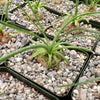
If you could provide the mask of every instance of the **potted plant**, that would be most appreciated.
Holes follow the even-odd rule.
[[[1,45],[8,42],[10,39],[11,41],[11,36],[4,31],[5,27],[5,25],[0,24],[0,45]],[[2,7],[6,9],[3,9],[3,13],[1,16],[1,20],[0,18],[1,21],[6,21],[7,18],[8,20],[8,9],[9,3],[7,3],[6,7]],[[5,0],[1,1],[0,2],[0,3],[4,3]],[[5,15],[4,13],[5,11],[6,13]],[[7,1],[8,0],[6,0],[6,1]],[[8,22],[8,21],[7,20],[7,22]]]
[[[86,0],[85,2],[88,7],[85,9],[88,11],[96,11],[96,7],[99,6],[100,6],[100,4],[97,3],[100,3],[100,0]]]
[[[51,65],[51,62],[53,58],[56,62],[58,68],[59,68],[59,64],[58,62],[57,55],[60,55],[68,64],[68,60],[60,53],[59,52],[58,50],[66,48],[81,49],[87,51],[92,52],[92,51],[85,48],[77,47],[75,47],[68,43],[61,41],[63,40],[56,42],[58,39],[60,35],[60,34],[62,31],[66,26],[67,25],[71,22],[74,21],[74,20],[83,15],[84,15],[86,14],[81,14],[80,16],[76,16],[72,18],[72,16],[70,15],[68,16],[65,22],[64,22],[59,30],[58,32],[57,30],[57,33],[53,41],[51,42],[53,43],[50,43],[44,32],[42,27],[40,26],[41,29],[40,30],[44,36],[46,40],[45,42],[40,36],[39,38],[39,36],[28,31],[26,32],[28,33],[34,36],[35,36],[41,40],[44,44],[39,43],[34,41],[32,42],[36,43],[36,45],[28,47],[27,48],[25,47],[27,49],[22,49],[21,47],[21,51],[19,51],[15,53],[12,53],[5,57],[1,58],[2,59],[1,61],[6,59],[10,57],[8,56],[15,55],[17,53],[22,52],[24,50],[26,50],[32,48],[41,48],[43,49],[39,52],[38,53],[36,49],[36,53],[35,51],[34,55],[31,55],[34,57],[40,54],[44,54],[42,55],[46,56],[44,55],[48,56],[49,60],[48,58],[48,67],[52,66]],[[90,30],[82,28],[76,28],[72,30],[70,30],[67,32],[63,34],[67,34],[72,31],[79,30],[83,30],[92,31]],[[4,23],[1,21],[0,23],[2,23],[2,24],[18,29],[16,30],[21,30],[25,32],[26,30],[21,29],[14,27],[11,25]],[[63,45],[65,44],[69,46],[67,47],[59,47],[59,45]],[[28,3],[31,9],[32,9],[32,7],[29,1],[28,2]],[[94,32],[99,34],[99,32],[97,32],[93,31]],[[38,21],[36,14],[35,16]],[[67,38],[62,39],[64,40]]]
[[[83,11],[83,12],[81,12],[81,13],[78,11],[79,0],[76,0],[76,6],[75,6],[75,11],[74,12],[71,11],[71,14],[70,13],[66,13],[66,16],[60,20],[61,21],[61,23],[65,21],[66,18],[66,16],[70,15],[71,17],[70,17],[70,20],[73,19],[74,17],[79,16],[72,21],[71,21],[71,23],[68,24],[67,26],[65,27],[64,31],[67,31],[71,29],[77,28],[80,27],[80,22],[82,22],[82,21],[86,21],[87,23],[89,23],[89,19],[85,17],[82,17],[85,16],[85,13],[88,13],[87,15],[89,16],[94,16],[94,14],[90,13],[90,11]],[[78,30],[73,33],[78,34],[82,31]],[[83,14],[83,16],[80,16],[81,14]],[[59,25],[59,28],[62,24]],[[59,22],[56,22],[59,23]],[[59,20],[58,20],[59,21]]]
[[[64,29],[66,26],[67,25],[73,21],[74,20],[78,18],[76,17],[80,17],[84,15],[90,14],[94,14],[93,12],[89,13],[82,14],[78,16],[74,16],[73,19],[71,15],[68,15],[65,21],[61,26],[60,29],[59,29],[55,32],[55,36],[53,40],[51,41],[49,40],[44,32],[44,31],[37,17],[34,12],[33,10],[33,12],[38,23],[38,28],[43,35],[44,37],[44,39],[42,38],[38,35],[30,31],[22,29],[16,26],[14,26],[10,24],[8,24],[2,21],[0,21],[0,23],[7,26],[15,29],[29,34],[33,36],[34,36],[39,39],[38,41],[30,40],[34,43],[32,45],[25,47],[19,49],[0,58],[0,62],[1,62],[8,59],[9,58],[19,53],[23,52],[27,50],[34,49],[33,54],[32,53],[31,58],[36,57],[39,55],[42,58],[47,61],[47,67],[51,69],[52,61],[55,61],[56,65],[57,68],[55,69],[59,70],[59,64],[60,66],[59,59],[60,58],[64,60],[69,64],[68,58],[64,56],[64,52],[62,52],[66,49],[72,49],[83,50],[90,53],[94,53],[93,52],[92,50],[80,47],[74,46],[71,44],[67,42],[64,41],[68,38],[72,38],[71,37],[67,37],[66,37],[61,40],[58,39],[60,39],[62,35],[61,33]],[[90,32],[97,33],[95,34],[100,34],[100,32],[98,31],[93,31],[88,29],[82,28],[74,28],[76,29],[72,29],[64,33],[63,35],[68,34],[71,32],[75,31],[76,30],[84,30]],[[28,3],[30,8],[32,9],[32,7],[29,1],[30,0],[27,0],[27,4]],[[90,36],[88,35],[76,35],[76,38],[78,36]],[[91,37],[95,37],[96,36],[90,35]],[[73,36],[72,36],[73,39],[75,36],[75,35]],[[27,15],[27,12],[24,13]],[[96,11],[95,14],[97,13]],[[99,38],[98,36],[97,38]],[[40,80],[39,81],[40,83]]]
[[[28,5],[28,14],[32,20],[36,21],[36,19],[35,18],[34,13],[37,15],[37,17],[40,21],[43,17],[43,14],[41,10],[42,6],[43,8],[43,3],[42,2],[44,1],[38,0],[39,1],[34,0],[32,1],[30,1],[31,7],[32,5],[33,10],[32,10],[31,10]],[[35,12],[33,13],[33,11]]]
[[[43,30],[43,29],[40,24],[39,27],[41,28],[40,30],[44,36],[45,37],[45,41],[40,37],[38,35],[31,33],[33,32],[27,31],[27,33],[28,33],[34,36],[35,36],[40,39],[43,43],[35,42],[37,41],[31,41],[33,42],[37,45],[28,46],[30,47],[26,47],[23,49],[22,47],[19,51],[18,49],[18,52],[15,52],[5,56],[6,57],[1,57],[1,59],[0,57],[1,61],[9,58],[9,56],[13,56],[18,53],[22,52],[31,48],[41,48],[42,49],[39,53],[38,50],[39,49],[36,49],[36,50],[32,56],[32,57],[36,57],[35,56],[43,54],[43,56],[48,56],[48,67],[52,66],[51,65],[51,61],[54,59],[57,65],[57,68],[59,68],[59,63],[57,55],[58,57],[58,55],[65,60],[66,60],[67,64],[68,62],[68,60],[64,57],[65,56],[58,51],[61,50],[65,48],[79,49],[79,50],[81,49],[92,53],[92,51],[88,49],[79,47],[76,47],[68,43],[64,42],[63,42],[67,37],[62,40],[61,40],[57,42],[56,42],[60,36],[60,34],[62,31],[66,26],[67,25],[71,22],[72,22],[79,17],[83,16],[84,15],[88,14],[89,13],[83,14],[82,14],[78,16],[74,16],[73,19],[71,15],[68,16],[65,21],[62,25],[61,27],[57,32],[55,37],[51,43],[49,41]],[[11,26],[13,25],[7,24],[1,21],[0,23],[4,25],[6,25],[10,27],[14,28],[18,30],[23,30],[21,31],[26,32],[26,30],[20,29],[16,27]],[[67,34],[72,31],[79,30],[83,30],[90,31],[90,32],[92,31],[87,29],[81,28],[77,28],[70,30],[67,32],[63,34]],[[33,10],[31,3],[27,0],[27,4],[28,3],[31,10]],[[63,45],[65,44],[68,46],[64,46],[60,47],[58,46]],[[38,21],[36,14],[34,13],[35,15],[35,17]],[[99,35],[99,32],[93,31],[94,33],[98,33]],[[34,10],[33,12],[35,12]],[[89,14],[91,14],[90,12]],[[77,15],[76,13],[75,15]],[[39,24],[39,21],[38,22]]]
[[[10,34],[9,36],[4,30],[4,27],[1,23],[0,25],[0,45],[1,45],[8,42],[10,40],[11,40]]]

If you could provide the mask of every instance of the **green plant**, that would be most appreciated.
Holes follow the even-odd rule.
[[[74,86],[81,85],[93,82],[94,81],[100,80],[100,77],[96,77],[96,78],[82,82],[78,83],[74,83],[66,85],[58,86],[59,87],[63,87]]]
[[[71,13],[66,13],[66,15],[65,18],[63,18],[63,22],[65,20],[66,16],[70,16],[70,19],[69,20],[72,20],[65,28],[64,30],[67,31],[71,29],[77,28],[80,27],[80,23],[82,20],[86,20],[88,22],[90,21],[87,18],[84,17],[84,18],[81,16],[79,16],[88,12],[85,11],[85,12],[82,12],[80,13],[78,11],[79,0],[76,0],[75,12],[73,13],[72,9],[71,9]],[[78,31],[76,33],[79,33],[80,31]],[[89,16],[89,13],[88,13],[88,16]],[[70,7],[70,4],[69,4]],[[62,24],[60,25],[61,26]],[[91,14],[90,14],[91,15]],[[76,17],[76,18],[75,18]],[[72,19],[73,19],[73,20]],[[59,20],[58,21],[59,21]],[[56,22],[57,22],[57,21]]]
[[[60,40],[58,39],[62,36],[61,33],[66,26],[67,25],[77,18],[78,17],[82,17],[80,16],[91,14],[89,13],[81,14],[81,15],[73,17],[72,19],[71,16],[72,15],[67,16],[66,20],[65,21],[60,28],[61,29],[59,29],[56,31],[54,39],[51,41],[49,40],[44,32],[44,31],[38,19],[38,18],[35,13],[29,1],[30,0],[27,0],[27,2],[35,17],[37,21],[38,25],[30,18],[30,16],[28,16],[27,12],[24,11],[20,6],[16,4],[25,14],[25,15],[29,17],[29,19],[33,22],[33,25],[34,23],[43,35],[45,39],[43,39],[39,36],[37,34],[33,33],[30,31],[23,29],[20,28],[16,26],[14,26],[11,24],[6,23],[2,21],[0,21],[0,23],[11,28],[13,28],[20,31],[27,33],[33,36],[34,36],[40,40],[38,41],[30,40],[35,44],[25,47],[21,48],[15,51],[4,56],[0,58],[0,62],[1,62],[17,54],[25,51],[31,49],[36,49],[33,52],[32,56],[31,56],[32,58],[37,56],[39,55],[43,56],[47,56],[48,58],[48,66],[47,64],[48,68],[51,66],[52,59],[53,61],[54,59],[57,65],[57,69],[59,69],[59,66],[58,55],[68,63],[69,63],[67,59],[64,55],[65,54],[61,53],[61,50],[66,49],[72,49],[83,50],[87,52],[93,53],[93,51],[82,47],[73,46],[72,44],[65,42],[64,42],[67,38],[71,38],[75,37],[75,36],[63,38],[64,39]],[[74,28],[76,29],[72,29],[62,35],[67,34],[71,32],[77,30],[83,30],[91,32],[98,34],[100,34],[100,32],[98,31],[93,31],[88,29],[82,28]],[[99,37],[94,36],[90,35],[81,35],[84,36],[89,36],[99,38]],[[92,12],[92,14],[96,13],[95,14],[98,12]],[[80,35],[75,35],[78,36],[82,36]],[[100,13],[99,11],[98,13]]]
[[[0,45],[6,43],[11,39],[10,35],[9,35],[4,31],[5,27],[5,25],[1,24],[0,25]],[[9,0],[4,8],[3,6],[3,12],[1,16],[1,21],[5,21],[7,22],[5,23],[10,22],[5,20],[8,19],[8,12]],[[5,10],[5,8],[6,8],[6,9]]]
[[[0,97],[2,94],[3,93],[0,93]]]
[[[85,11],[83,10],[83,12],[80,12],[78,11],[79,0],[76,0],[76,6],[75,6],[75,11],[74,12],[71,10],[71,13],[66,13],[66,15],[65,18],[61,19],[62,20],[65,21],[66,16],[69,16],[70,15],[71,17],[70,17],[70,20],[72,20],[70,23],[66,26],[64,30],[67,31],[71,29],[77,28],[80,27],[80,22],[84,20],[86,21],[89,22],[88,18],[84,17],[86,15],[86,16],[93,16],[94,18],[95,16],[99,16],[100,14],[98,13],[98,14],[95,14],[95,13],[91,13],[91,11]],[[77,33],[77,34],[81,32],[79,30],[74,33]],[[59,22],[60,20],[57,21],[54,23]],[[93,12],[96,12],[96,11],[93,11]],[[80,15],[83,15],[83,16],[80,16]],[[71,5],[69,4],[69,6]],[[75,17],[77,17],[75,18]],[[60,26],[62,25],[62,24]],[[100,1],[100,0],[99,0]],[[86,14],[87,13],[87,14]],[[99,14],[99,15],[98,15]],[[73,20],[72,19],[73,19]]]
[[[4,29],[4,27],[1,23],[0,26],[0,34],[1,32],[3,36],[3,33],[2,33]]]
[[[39,19],[39,20],[43,18],[43,15],[41,11],[41,8],[44,6],[42,2],[45,0],[40,0],[36,1],[38,0],[32,0],[34,1],[29,1],[33,9],[33,10],[36,14]],[[34,16],[32,11],[30,9],[29,11],[29,16],[30,16],[32,20],[36,20]]]
[[[36,12],[41,8],[44,6],[42,2],[44,1],[42,0],[37,0],[39,1],[34,0],[33,1],[29,1],[34,11],[35,12]]]
[[[8,20],[8,12],[9,0],[8,1],[7,3],[7,0],[6,1],[7,4],[6,7],[3,7],[3,12],[1,16],[1,20],[0,18],[1,21],[6,21],[7,18]],[[5,27],[4,25],[0,24],[0,33],[1,33],[4,34],[2,33]],[[4,1],[5,1],[6,0],[4,0]],[[5,15],[5,13],[6,13],[6,14]]]
[[[97,3],[100,3],[100,0],[85,0],[86,5],[88,6],[87,10],[90,11],[95,11],[96,10],[95,7],[100,6],[100,4]]]

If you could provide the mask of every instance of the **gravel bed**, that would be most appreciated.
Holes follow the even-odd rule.
[[[9,18],[10,16],[11,20],[13,20],[18,23],[22,25],[31,30],[35,31],[39,31],[35,25],[30,21],[28,19],[23,13],[20,9],[17,10],[12,13],[9,13]],[[50,25],[51,25],[52,22],[58,18],[58,16],[53,14],[51,14],[47,11],[45,9],[41,9],[41,11],[43,14],[43,19],[40,20],[40,22],[43,28],[45,28]],[[24,8],[27,12],[27,7],[25,7]]]
[[[71,50],[65,49],[66,59],[67,57],[70,63],[69,65],[64,62],[66,61],[61,61],[60,64],[60,68],[57,72],[56,68],[50,69],[49,70],[45,67],[38,63],[37,63],[36,59],[34,59],[31,61],[28,60],[28,57],[32,54],[33,50],[30,50],[17,55],[7,60],[7,62],[8,66],[20,73],[31,79],[41,85],[58,95],[63,95],[68,92],[68,91],[70,87],[67,87],[59,88],[56,86],[63,85],[73,83],[74,80],[79,73],[81,69],[86,58],[86,57],[87,56],[82,53],[74,51],[76,50]],[[4,83],[7,88],[4,88],[8,90],[8,91],[4,90],[6,91],[0,96],[0,99],[2,100],[2,98],[7,99],[11,98],[9,99],[13,100],[14,97],[16,99],[18,95],[18,100],[20,100],[20,97],[25,97],[29,99],[22,99],[25,100],[30,100],[34,99],[39,100],[48,100],[48,99],[33,89],[25,85],[21,82],[11,76],[7,73],[1,76],[0,77],[0,85]],[[19,32],[10,28],[6,27],[5,30],[6,31],[11,35],[14,36],[8,43],[2,45],[2,47],[0,44],[0,57],[5,55],[9,53],[18,49],[24,45],[32,36],[28,35],[29,34]],[[94,83],[90,83],[85,85],[79,86],[74,90],[73,95],[73,100],[78,100],[79,96],[79,90],[81,87],[81,99],[84,100],[85,100],[85,97],[89,99],[87,100],[99,100],[100,98],[99,99],[95,99],[100,90],[100,84],[97,84],[95,81]],[[9,13],[9,17],[13,20],[22,25],[23,25],[29,29],[33,30],[34,31],[38,31],[38,29],[33,25],[31,21],[28,20],[20,9],[18,9],[11,14],[11,13]],[[80,81],[85,80],[83,81],[94,78],[98,75],[100,76],[98,73],[94,72],[100,69],[98,66],[100,65],[100,57],[98,56],[99,57],[94,56],[94,58],[92,58],[88,68],[86,69],[85,74],[80,80]],[[76,37],[78,38],[74,38],[66,40],[66,42],[72,43],[73,45],[78,46],[85,47],[91,49],[92,49],[93,46],[97,39],[90,37]],[[59,16],[50,13],[44,9],[41,9],[44,15],[42,20],[40,22],[44,28],[52,24],[55,20],[59,18]],[[62,4],[58,5],[59,4],[54,5],[53,3],[48,0],[45,4],[48,6],[57,10],[60,12],[68,12],[70,8],[67,1],[63,0]],[[54,34],[55,30],[51,28],[52,29],[47,30],[47,33],[51,35],[55,36]],[[91,25],[83,25],[81,22],[81,27],[84,27],[90,29],[96,30],[96,29],[91,27]],[[97,47],[95,51],[96,53],[100,53],[100,45],[99,41]],[[13,1],[16,3],[21,4],[25,1],[21,0],[10,0]],[[98,20],[99,22],[100,18],[98,17],[94,17],[96,18],[90,17],[89,18],[89,19]],[[24,92],[23,90],[20,94],[20,88],[19,90],[15,88],[16,87],[19,87],[23,87]],[[9,10],[10,10],[17,7],[11,4],[9,8]],[[94,33],[84,32],[79,33],[82,34],[89,35]],[[84,7],[85,6],[80,5],[79,8],[80,10],[78,11],[82,11]],[[6,76],[10,76],[5,83],[5,81],[3,78]],[[9,86],[13,83],[15,87],[12,87],[9,91]],[[71,3],[71,7],[74,7],[75,5],[71,0],[70,5]],[[13,91],[14,89],[18,92],[16,93],[11,93],[10,91]],[[74,34],[72,33],[67,36],[71,36]],[[24,9],[27,10],[27,6],[25,6]],[[99,8],[98,8],[97,9],[99,12],[100,10]],[[40,99],[40,97],[42,98],[44,99]],[[58,26],[60,24],[59,22]],[[14,34],[12,33],[13,31],[14,33]],[[74,13],[74,8],[73,11]],[[19,84],[14,84],[17,83]],[[97,63],[98,61],[98,65]],[[1,89],[0,91],[1,93]]]
[[[36,59],[34,59],[31,61],[30,62],[27,58],[32,54],[33,50],[30,50],[26,52],[24,52],[15,56],[11,58],[7,61],[8,66],[20,73],[34,81],[41,85],[50,90],[58,95],[62,95],[66,93],[67,91],[68,93],[69,88],[59,88],[58,85],[63,85],[68,84],[73,82],[76,77],[79,73],[81,68],[82,68],[83,64],[85,61],[86,57],[87,56],[82,53],[78,52],[77,52],[74,50],[69,50],[65,49],[65,55],[66,53],[65,57],[69,60],[69,66],[65,61],[61,61],[60,63],[60,67],[58,71],[56,68],[57,67],[51,68],[49,69],[45,67],[38,63],[37,63]]]
[[[97,40],[96,38],[92,37],[84,36],[86,37],[79,37],[71,38],[67,40],[66,41],[76,46],[84,47],[90,49],[92,49],[94,45]],[[97,34],[91,33],[89,32],[83,31],[78,35],[89,35],[100,36]],[[96,29],[91,27],[91,25],[86,25],[82,24],[81,27],[84,28],[92,30],[95,30],[96,32]],[[74,35],[70,35],[70,34],[67,36],[72,36]]]
[[[73,1],[63,0],[62,1],[62,3],[60,4],[55,4],[52,2],[50,1],[52,0],[47,0],[44,4],[44,5],[48,5],[47,6],[60,12],[64,13],[71,12],[69,11],[75,7],[75,3]]]
[[[79,96],[81,99],[82,100],[100,100],[100,80],[96,81],[93,81],[95,82],[85,84],[80,86],[77,86],[75,90],[73,92],[73,100],[79,100]],[[84,71],[84,75],[80,78],[79,82],[83,82],[87,80],[94,79],[92,78],[100,77],[100,56],[93,56],[93,58],[91,59],[89,64],[85,72]]]
[[[84,47],[89,49],[93,49],[91,48],[95,45],[94,44],[97,40],[97,39],[93,37],[89,37],[85,36],[84,37],[80,36],[81,37],[77,37],[66,39],[66,42],[70,43],[76,46],[79,46]],[[96,34],[84,31],[82,31],[78,34],[77,32],[71,33],[67,34],[69,35],[64,35],[66,36],[59,38],[62,39],[66,37],[70,37],[76,35],[91,35],[98,36],[100,35]],[[91,30],[95,30],[96,32],[97,29],[91,27],[93,26],[81,23],[80,26],[82,28],[90,29]],[[45,32],[50,35],[55,36],[56,32],[57,31],[53,28],[50,28]],[[60,34],[67,32],[65,31]],[[58,22],[56,25],[59,24]],[[58,26],[57,25],[57,27],[58,27]]]
[[[13,20],[18,23],[24,26],[29,29],[33,30],[34,31],[39,31],[33,23],[29,20],[28,19],[23,12],[19,9],[18,9],[12,13],[9,13],[9,19],[10,17],[12,21]],[[51,1],[47,0],[45,4],[44,2],[44,5],[48,5],[47,6],[56,10],[60,12],[66,12],[64,13],[71,11],[69,10],[75,6],[75,5],[72,1],[68,1],[70,2],[70,6],[69,6],[67,1],[63,0],[61,4],[57,5],[58,4],[53,4]],[[52,13],[51,13],[45,9],[43,8],[41,8],[41,12],[43,13],[43,19],[40,20],[40,22],[42,26],[44,29],[50,25],[61,16],[56,15]],[[24,7],[22,8],[27,12],[29,12],[29,9],[27,5]]]
[[[27,85],[20,81],[15,78],[8,73],[4,72],[0,72],[0,100],[50,100],[48,98],[43,95],[39,93],[33,88],[27,86]]]
[[[24,3],[24,0],[9,0],[9,1],[20,5]],[[8,10],[10,11],[14,9],[15,8],[17,7],[13,4],[11,3],[10,2]],[[3,9],[2,5],[1,7],[0,5],[0,14],[2,14],[3,10],[5,10],[5,8]],[[5,6],[6,6],[6,5],[5,4]]]
[[[88,6],[87,6],[83,4],[79,4],[78,9],[79,14],[83,12],[85,13],[88,12]],[[94,20],[95,21],[100,22],[100,13],[99,14],[92,16],[82,16],[90,20]],[[95,7],[95,10],[96,12],[100,12],[100,11],[100,7]],[[73,15],[75,11],[75,10],[74,8],[72,11]],[[92,11],[91,10],[91,12],[92,12]]]
[[[5,32],[9,33],[11,36],[12,37],[10,41],[9,42],[2,45],[0,45],[0,57],[5,55],[11,52],[20,48],[26,44],[24,43],[27,43],[31,37],[30,36],[30,35],[23,33],[20,32],[10,28],[7,28],[6,26],[5,31]],[[13,34],[13,32],[14,32],[14,33]],[[24,38],[23,39],[23,37],[24,37]]]
[[[98,41],[95,51],[95,53],[100,54],[100,41]]]
[[[9,1],[17,4],[20,5],[24,3],[24,0],[9,0]],[[11,3],[9,5],[9,11],[10,11],[17,7],[17,6]]]

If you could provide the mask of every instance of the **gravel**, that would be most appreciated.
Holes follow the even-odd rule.
[[[61,61],[60,64],[60,69],[57,71],[56,67],[48,69],[40,64],[36,62],[36,59],[31,60],[33,61],[28,60],[28,57],[32,54],[33,50],[30,50],[14,56],[14,57],[9,58],[7,61],[8,66],[13,69],[22,74],[53,92],[58,95],[63,95],[68,92],[69,88],[69,87],[58,88],[59,85],[64,85],[69,84],[73,82],[80,71],[87,56],[80,52],[76,52],[75,50],[69,50],[65,49],[65,57],[69,60],[70,64],[69,65],[64,62],[66,61]],[[47,98],[33,89],[27,86],[13,77],[7,73],[5,75],[5,73],[0,76],[0,86],[2,86],[0,90],[1,94],[0,99],[6,100],[4,99],[19,100],[48,100],[48,98]],[[13,36],[13,38],[7,43],[2,45],[2,47],[0,44],[0,57],[1,57],[24,46],[26,42],[27,42],[33,37],[28,34],[17,31],[13,29],[6,27],[5,29],[9,34]],[[100,90],[100,85],[95,82],[87,84],[81,86],[81,100],[85,99],[92,100],[100,100],[97,98]],[[100,72],[98,72],[99,67],[100,63],[100,58],[99,56],[95,56],[91,61],[89,64],[88,68],[86,70],[84,75],[80,78],[80,82],[90,79],[100,76]],[[33,25],[31,21],[28,20],[20,9],[18,9],[11,14],[11,13],[9,13],[9,17],[16,22],[34,31],[38,31],[38,29]],[[72,45],[85,47],[91,49],[92,49],[93,46],[97,39],[96,39],[92,37],[76,37],[71,39],[69,39],[65,41],[74,44]],[[64,0],[63,0],[62,4],[58,5],[54,5],[53,3],[48,0],[45,4],[50,7],[55,9],[61,12],[70,12],[71,7],[74,13],[74,9],[75,5],[72,1],[70,2],[71,6],[69,8],[68,2]],[[60,17],[58,16],[50,13],[44,9],[41,10],[44,15],[43,19],[39,22],[42,24],[43,28],[45,28],[50,25],[57,19]],[[80,86],[79,86],[74,90],[73,95],[73,100],[78,100],[79,98],[79,92]],[[51,28],[47,30],[47,34],[49,34],[55,36],[55,32],[57,31]],[[89,29],[98,30],[96,29],[91,27],[91,25],[85,25],[81,22],[81,27],[87,28]],[[22,0],[10,0],[16,3],[21,4],[25,1]],[[99,41],[95,51],[97,53],[99,53],[100,49]],[[83,31],[79,34],[90,35],[94,33],[84,32]],[[9,10],[10,10],[16,7],[15,5],[10,4]],[[85,7],[81,5],[80,4],[79,8],[81,12]],[[94,21],[95,19],[99,21],[100,17],[96,17],[95,16]],[[74,34],[72,33],[67,35],[71,36]],[[27,6],[25,6],[24,9],[27,10]],[[58,27],[61,23],[57,23]],[[5,78],[6,76],[10,78],[6,79]],[[91,16],[87,18],[91,19]],[[11,89],[8,89],[10,85]],[[63,38],[62,36],[61,39]]]
[[[12,56],[12,59],[8,60],[7,63],[9,66],[10,67],[20,73],[34,81],[48,89],[50,89],[50,90],[58,95],[62,95],[66,92],[68,92],[68,88],[60,88],[56,87],[59,85],[63,85],[72,83],[78,74],[79,74],[80,70],[80,69],[83,65],[85,58],[86,60],[86,55],[82,54],[84,53],[77,52],[74,50],[66,50],[65,54],[66,53],[67,53],[66,57],[67,57],[70,63],[68,66],[68,64],[66,65],[65,61],[61,61],[60,64],[60,69],[57,71],[56,67],[52,69],[51,67],[48,71],[48,69],[35,61],[37,60],[35,59],[32,61],[27,61],[27,59],[23,57],[24,58],[20,58],[23,56],[21,55],[26,56],[30,57],[29,56],[29,54],[27,54],[31,51],[24,52],[24,55],[23,53],[18,55],[14,58]],[[73,59],[71,56],[75,53],[76,55],[76,59]],[[58,88],[59,91],[55,90],[55,87]],[[76,69],[74,72],[73,68]],[[73,74],[72,72],[73,70]],[[67,76],[67,80],[66,78]]]
[[[4,72],[0,72],[0,92],[1,96],[0,94],[0,100],[34,100],[32,99],[37,100],[50,100],[48,98],[43,95],[39,93],[33,88],[27,86],[27,85],[20,81],[15,78],[8,73]]]
[[[82,100],[97,100],[95,99],[100,100],[100,93],[99,95],[100,91],[100,80],[98,80],[96,81],[82,85],[76,87],[76,88],[73,92],[73,97],[75,100],[79,100],[80,97],[81,99]],[[83,75],[80,79],[79,82],[83,82],[87,80],[94,79],[92,78],[100,77],[100,56],[93,56],[92,59],[91,59],[89,64],[86,70]],[[77,90],[77,95],[76,93]],[[91,65],[92,63],[92,67]]]
[[[98,41],[95,51],[95,53],[100,54],[100,41]]]

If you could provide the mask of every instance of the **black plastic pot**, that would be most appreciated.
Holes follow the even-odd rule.
[[[19,79],[21,81],[22,81],[30,86],[34,88],[38,91],[46,96],[52,100],[72,100],[72,96],[71,96],[73,91],[76,86],[72,86],[69,91],[68,93],[63,96],[60,96],[56,95],[47,89],[46,89],[42,86],[32,81],[19,73],[6,66],[5,68],[5,65],[1,65],[0,70],[1,71],[5,71],[11,74],[15,77]],[[77,83],[79,79],[82,75],[87,67],[89,61],[92,55],[93,54],[88,54],[83,51],[81,52],[84,52],[87,56],[87,58],[82,68],[81,69],[79,74],[76,78],[74,82],[75,83]],[[93,48],[94,51],[97,44],[97,42],[96,42]],[[29,42],[25,45],[25,46],[29,44]],[[36,39],[35,37],[34,39]]]
[[[15,77],[19,80],[23,82],[29,86],[36,89],[37,90],[41,93],[48,97],[52,100],[58,100],[56,96],[54,94],[50,93],[50,91],[42,87],[38,84],[25,77],[19,73],[8,67],[3,64],[4,65],[0,65],[0,72],[7,72],[11,74],[11,75]]]
[[[75,87],[76,86],[72,86],[69,91],[69,92],[62,96],[59,96],[53,93],[47,89],[42,86],[38,84],[33,81],[32,81],[19,73],[10,68],[5,65],[1,65],[0,67],[0,71],[4,72],[4,71],[9,73],[13,76],[15,77],[21,81],[34,88],[38,91],[46,96],[52,100],[72,100],[72,99],[71,95]],[[75,83],[77,83],[80,77],[86,68],[86,65],[88,61],[89,57],[88,53],[87,53],[83,51],[80,52],[84,52],[82,53],[86,54],[87,58],[85,61],[85,62],[82,68],[80,69],[80,73],[76,78],[74,82]]]
[[[31,87],[35,88],[35,89],[46,96],[52,100],[72,100],[72,93],[74,89],[76,86],[72,86],[69,91],[68,93],[63,96],[60,96],[56,95],[47,89],[40,85],[27,78],[19,73],[8,67],[4,64],[2,65],[0,65],[0,71],[3,72],[7,72],[9,73],[21,81],[25,83]],[[82,68],[81,69],[79,74],[76,78],[74,82],[75,83],[77,83],[79,79],[83,74],[85,70],[86,69],[90,59],[91,59],[92,55],[93,54],[89,54],[83,51],[81,52],[84,52],[87,56],[87,58]],[[60,16],[62,16],[65,14],[55,11],[57,10],[52,9],[48,7],[45,7],[45,9],[46,9],[50,12],[56,14]],[[100,24],[99,22],[95,22],[94,24],[94,21],[90,21],[90,23],[92,26],[100,29]],[[23,26],[17,23],[14,22],[9,24],[12,24],[18,27],[31,31],[32,30],[30,30],[26,28],[24,27],[26,26]],[[53,39],[55,37],[46,34],[49,39]],[[97,41],[94,45],[94,46],[92,50],[94,51],[97,44]],[[41,34],[35,33],[37,34],[42,37],[43,37],[43,34]],[[84,21],[82,21],[86,24],[90,24],[88,23]],[[25,46],[29,44],[31,42],[29,41]],[[17,8],[12,11],[12,12],[16,10]],[[35,40],[37,39],[35,38],[34,38]]]

